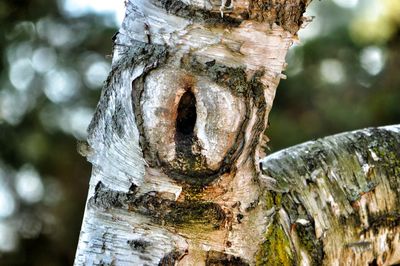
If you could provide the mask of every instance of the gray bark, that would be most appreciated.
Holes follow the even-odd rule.
[[[284,259],[305,265],[394,265],[400,263],[400,247],[399,243],[400,229],[400,125],[367,129],[337,135],[295,146],[268,156],[262,162],[264,175],[262,179],[272,193],[266,198],[274,208],[275,218],[271,227],[285,232],[281,238],[274,240],[287,248]],[[268,258],[273,255],[268,242],[264,242],[263,258]],[[269,232],[268,240],[273,234]]]
[[[309,1],[291,0],[272,1],[240,0],[235,1],[193,0],[172,1],[164,0],[129,0],[127,4],[127,14],[121,28],[115,38],[112,70],[107,80],[95,115],[89,128],[88,144],[79,146],[81,151],[93,165],[87,203],[74,265],[245,265],[264,264],[269,265],[320,262],[332,255],[329,241],[325,257],[325,243],[320,245],[326,225],[321,226],[312,206],[302,202],[300,197],[291,198],[290,194],[292,181],[305,177],[297,174],[288,179],[282,174],[275,175],[264,162],[264,175],[260,169],[265,139],[263,134],[268,122],[268,115],[285,63],[284,58],[289,47],[297,39],[296,32],[305,20],[302,15]],[[304,224],[307,239],[311,239],[304,248],[292,238],[290,227],[297,223]],[[305,209],[298,214],[282,207],[282,199],[295,202],[289,207],[298,206]],[[354,180],[348,179],[346,185],[351,187]],[[314,250],[322,249],[323,253],[313,254]],[[318,205],[324,213],[326,205]],[[316,192],[304,196],[313,198]],[[279,173],[278,168],[270,168]]]

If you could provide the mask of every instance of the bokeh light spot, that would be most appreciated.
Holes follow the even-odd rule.
[[[5,121],[12,125],[16,125],[20,123],[28,108],[30,103],[25,94],[21,94],[20,92],[6,88],[0,91],[0,122]],[[14,107],[18,106],[18,108]]]
[[[345,73],[344,68],[341,62],[335,59],[326,59],[321,62],[320,67],[320,72],[322,80],[328,83],[334,84],[338,84],[343,82],[345,78]]]
[[[44,40],[47,40],[50,45],[54,47],[61,48],[70,48],[75,46],[79,44],[85,37],[86,33],[82,28],[78,35],[74,31],[72,25],[66,25],[56,20],[49,18],[41,18],[36,24],[37,31],[40,38]]]
[[[4,180],[0,176],[0,218],[6,218],[12,215],[14,212],[16,208],[16,203],[13,195],[9,187],[5,184]]]
[[[29,203],[34,203],[38,202],[42,199],[44,192],[44,187],[41,178],[37,172],[33,167],[29,165],[24,165],[16,175],[15,186],[17,192],[20,198],[25,201]]]
[[[26,90],[32,81],[34,77],[34,71],[32,67],[31,63],[29,59],[20,59],[15,62],[16,63],[11,64],[11,67],[9,73],[9,78],[12,84],[16,89],[21,90]]]
[[[32,65],[35,70],[40,73],[44,73],[48,71],[54,67],[56,63],[57,59],[57,56],[53,48],[42,47],[37,49],[36,49],[33,54],[32,61]]]
[[[52,102],[57,103],[65,102],[71,99],[77,93],[79,84],[79,75],[75,71],[71,70],[55,70],[48,72],[45,76],[45,84],[44,91],[46,95]]]
[[[6,53],[7,59],[9,64],[14,64],[17,60],[22,59],[26,59],[31,57],[33,48],[32,47],[32,43],[28,42],[22,42],[18,43],[12,43],[8,48],[7,46]]]
[[[89,87],[93,89],[100,88],[102,87],[103,83],[107,76],[110,70],[110,66],[107,62],[103,61],[98,61],[91,64],[85,73],[85,84]]]
[[[360,54],[360,61],[362,68],[372,75],[376,75],[381,72],[385,64],[385,57],[383,51],[378,47],[374,46],[370,46],[363,49]]]

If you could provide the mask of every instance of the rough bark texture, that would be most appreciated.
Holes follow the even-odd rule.
[[[262,179],[270,192],[266,194],[265,200],[272,209],[273,221],[266,230],[266,239],[256,257],[268,265],[278,265],[280,261],[285,265],[399,265],[400,258],[400,125],[387,127],[367,129],[333,136],[292,147],[266,157],[262,162],[264,175]],[[279,253],[275,250],[286,250]]]
[[[95,115],[89,128],[88,145],[81,148],[93,166],[87,204],[75,261],[76,265],[232,265],[319,263],[336,259],[340,255],[360,247],[370,248],[370,254],[348,257],[356,262],[365,262],[375,258],[380,261],[393,261],[397,256],[392,248],[382,255],[374,244],[379,237],[362,242],[372,231],[368,228],[389,228],[386,239],[393,236],[396,242],[397,212],[394,211],[398,194],[388,193],[397,189],[396,172],[391,176],[380,175],[377,184],[369,182],[367,177],[345,175],[331,192],[327,180],[321,177],[326,172],[313,172],[319,165],[314,157],[315,166],[310,179],[323,183],[310,192],[304,188],[299,196],[290,194],[304,184],[304,175],[294,173],[304,170],[301,165],[297,169],[279,168],[279,162],[264,165],[267,177],[261,173],[259,160],[263,153],[263,137],[276,88],[285,66],[285,55],[303,21],[302,15],[308,2],[304,0],[259,1],[253,0],[222,1],[206,0],[129,0],[127,4],[127,15],[119,32],[115,37],[112,70],[107,80]],[[379,180],[390,183],[382,189],[387,197],[382,203],[377,200],[365,212],[366,196],[356,198],[362,192],[367,196],[372,188],[379,192]],[[375,213],[376,217],[359,219],[344,202],[350,191],[363,214]],[[356,241],[357,221],[363,221],[364,238]],[[340,165],[349,172],[354,171],[356,162]],[[329,180],[341,177],[334,164],[328,167],[335,173]],[[340,228],[342,235],[338,236],[329,230]],[[336,240],[346,241],[346,247],[336,245]],[[366,175],[374,169],[367,161]],[[361,159],[368,152],[360,146]],[[348,218],[349,232],[343,230]],[[332,214],[329,210],[330,204],[336,206]],[[335,223],[336,211],[340,219]],[[395,224],[385,225],[394,220]]]
[[[88,144],[80,147],[93,166],[88,199],[75,261],[76,265],[339,265],[399,264],[399,178],[400,172],[399,127],[372,129],[335,136],[301,145],[270,156],[261,162],[263,137],[276,88],[285,65],[284,58],[303,20],[302,15],[309,1],[295,0],[267,1],[251,0],[223,1],[209,0],[129,0],[127,4],[127,15],[119,32],[114,39],[113,67],[104,89],[95,115],[89,129]]]
[[[226,1],[204,0],[132,0],[127,2],[126,17],[120,30],[114,39],[113,67],[104,89],[95,115],[89,129],[87,156],[93,167],[87,204],[75,264],[96,265],[101,264],[126,265],[223,265],[227,264],[244,265],[255,263],[255,255],[264,239],[263,233],[269,220],[265,215],[265,203],[259,199],[262,191],[259,185],[259,159],[262,154],[263,136],[275,91],[284,69],[286,52],[296,38],[295,34],[302,23],[302,15],[307,4],[307,0],[257,1],[250,0]]]

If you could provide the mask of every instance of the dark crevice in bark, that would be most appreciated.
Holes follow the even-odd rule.
[[[197,117],[196,108],[196,99],[194,94],[188,89],[181,97],[180,101],[178,105],[176,122],[175,139],[175,146],[176,152],[180,157],[185,158],[191,158],[192,160],[196,160],[196,155],[199,155],[199,150],[195,147],[197,143],[197,139],[194,133],[194,129],[196,122]]]
[[[368,266],[378,266],[378,265],[376,257],[372,262],[368,263]]]
[[[196,100],[194,94],[189,90],[183,94],[180,100],[178,107],[177,117],[176,124],[176,133],[177,142],[179,142],[181,138],[189,137],[193,135],[193,131],[195,126],[197,116],[196,109]]]

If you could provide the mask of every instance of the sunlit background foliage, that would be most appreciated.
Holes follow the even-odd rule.
[[[77,243],[87,190],[90,166],[76,151],[76,139],[86,139],[86,129],[100,95],[102,85],[110,69],[111,38],[116,31],[123,16],[123,0],[110,1],[70,0],[61,1],[27,0],[1,0],[0,5],[0,169],[0,265],[71,265]],[[318,137],[363,127],[400,123],[400,0],[314,0],[307,15],[316,17],[308,27],[300,32],[301,43],[295,45],[290,51],[288,57],[287,79],[281,82],[270,118],[271,125],[266,134],[272,139],[269,145],[273,151]]]

